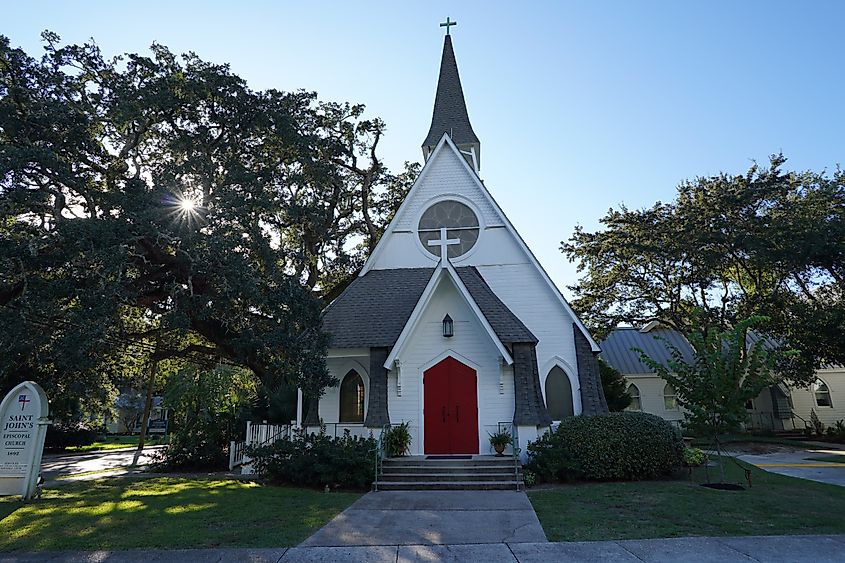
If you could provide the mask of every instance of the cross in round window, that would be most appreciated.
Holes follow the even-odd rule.
[[[440,240],[440,228],[446,228],[448,239],[459,239],[459,243],[448,246],[448,258],[455,258],[463,255],[473,247],[478,239],[479,233],[479,221],[475,214],[467,205],[451,200],[446,200],[434,204],[423,213],[418,226],[418,236],[424,247],[430,254],[439,257],[440,250],[438,246],[429,246],[429,241]]]

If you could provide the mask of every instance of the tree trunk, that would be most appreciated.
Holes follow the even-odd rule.
[[[157,351],[158,353],[158,343],[157,341],[155,350],[150,359],[150,363],[149,378],[147,384],[145,403],[141,424],[138,446],[133,458],[132,467],[137,465],[144,448],[149,421],[151,412],[154,389],[158,365]]]

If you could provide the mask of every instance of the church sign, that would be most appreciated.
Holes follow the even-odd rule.
[[[26,499],[31,498],[35,492],[39,473],[47,426],[51,422],[47,419],[49,410],[47,398],[42,388],[34,382],[26,381],[13,388],[0,403],[0,495],[20,495]]]

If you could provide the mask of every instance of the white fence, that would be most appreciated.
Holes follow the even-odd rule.
[[[289,425],[255,424],[247,422],[245,441],[240,442],[232,441],[230,445],[229,467],[231,471],[238,466],[242,466],[242,473],[247,474],[252,474],[251,459],[245,453],[246,447],[258,447],[271,444],[278,440],[290,437],[293,426]]]
[[[248,447],[257,447],[269,445],[279,440],[291,437],[292,432],[296,431],[295,424],[286,425],[256,424],[247,421],[245,440],[238,442],[234,441],[230,442],[229,459],[229,467],[231,471],[240,465],[243,474],[252,474],[253,470],[250,457],[245,452]],[[324,423],[321,425],[305,426],[300,430],[310,434],[314,434],[322,432],[329,436],[341,437],[348,431],[352,436],[365,437],[377,435],[380,431],[365,427],[360,423]]]

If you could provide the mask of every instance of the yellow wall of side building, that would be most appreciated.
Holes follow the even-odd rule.
[[[811,388],[791,388],[792,403],[794,412],[809,421],[811,410],[815,410],[819,420],[827,426],[834,425],[837,420],[845,420],[845,368],[822,369],[817,372],[818,377],[827,384],[830,392],[831,407],[819,406],[816,401],[815,394]]]
[[[813,388],[790,387],[790,395],[794,412],[797,416],[794,420],[795,428],[802,429],[804,424],[801,419],[810,420],[811,411],[815,410],[819,420],[827,426],[832,426],[839,420],[845,420],[845,367],[818,370],[817,375],[828,386],[832,407],[818,406]],[[671,411],[665,408],[663,391],[666,381],[655,375],[636,375],[624,374],[626,381],[634,384],[639,388],[642,411],[657,415],[671,421],[683,421],[683,409]],[[791,419],[781,420],[773,416],[773,406],[770,391],[766,389],[752,401],[753,409],[749,409],[750,419],[749,424],[755,428],[779,430],[789,430],[793,428]]]
[[[627,383],[636,385],[640,392],[641,411],[657,415],[667,420],[674,421],[682,421],[684,417],[683,411],[680,407],[672,410],[667,409],[664,400],[664,390],[666,383],[663,379],[654,375],[624,375]],[[632,407],[627,410],[634,410]]]

